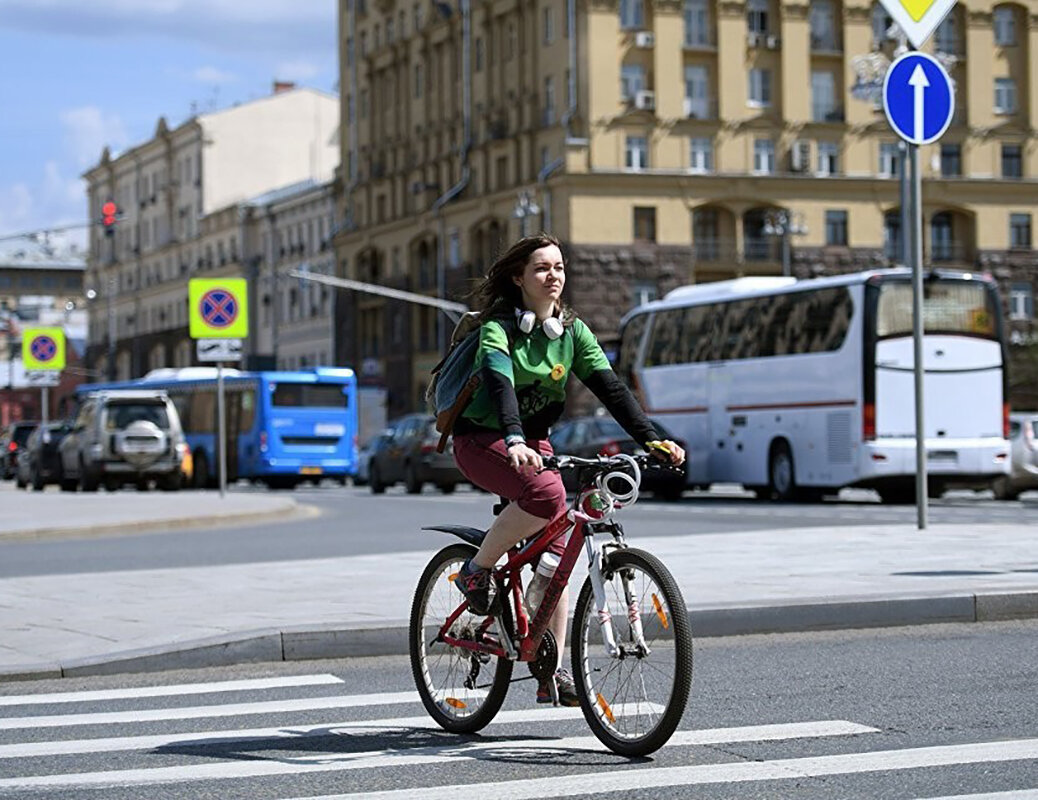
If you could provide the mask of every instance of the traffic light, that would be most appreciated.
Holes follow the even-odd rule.
[[[118,213],[118,205],[113,201],[107,201],[102,206],[102,222],[106,236],[114,236]]]

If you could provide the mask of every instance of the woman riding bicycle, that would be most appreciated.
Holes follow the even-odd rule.
[[[481,311],[480,340],[475,362],[483,382],[454,426],[454,454],[460,470],[475,485],[511,501],[495,519],[476,555],[463,566],[455,582],[476,614],[492,613],[499,608],[489,570],[515,543],[532,536],[566,509],[566,493],[559,473],[552,471],[541,472],[542,458],[553,453],[547,438],[550,426],[558,420],[564,409],[567,381],[571,372],[584,383],[635,441],[657,453],[661,448],[675,465],[684,462],[684,450],[672,441],[659,442],[657,433],[631,393],[617,377],[592,332],[560,299],[565,283],[565,267],[559,239],[544,233],[521,239],[496,260],[474,293]],[[561,658],[568,616],[568,590],[562,594],[550,624]],[[570,674],[558,668],[555,679],[559,703],[569,706],[580,705]],[[547,680],[538,686],[537,703],[552,702]],[[566,539],[556,539],[549,551],[561,556]]]

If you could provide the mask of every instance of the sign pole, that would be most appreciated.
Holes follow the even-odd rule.
[[[927,529],[928,504],[927,481],[927,463],[924,418],[923,308],[922,243],[921,176],[918,155],[919,145],[908,144],[911,173],[911,189],[910,196],[912,223],[913,318],[914,384],[915,404],[917,528],[923,530]]]
[[[217,362],[217,401],[218,429],[217,433],[218,439],[217,447],[218,453],[218,482],[220,498],[224,498],[226,483],[226,449],[225,426],[225,403],[223,373],[223,362]]]
[[[48,439],[47,433],[49,402],[49,387],[45,385],[41,387],[41,402],[42,406],[41,415],[41,437],[45,443]]]

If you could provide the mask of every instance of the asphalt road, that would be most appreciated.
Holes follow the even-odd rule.
[[[218,528],[67,537],[63,539],[0,542],[0,577],[280,561],[429,549],[430,539],[441,540],[445,535],[421,530],[426,524],[449,523],[485,527],[491,518],[490,508],[497,499],[464,487],[447,496],[428,488],[422,495],[408,495],[398,486],[377,497],[364,487],[323,486],[298,488],[291,496],[318,512],[310,518],[273,521],[269,524],[225,525]],[[913,525],[916,507],[880,505],[871,491],[843,492],[841,499],[810,505],[761,502],[739,489],[719,487],[712,492],[689,492],[681,502],[669,503],[647,498],[623,513],[622,520],[630,538],[759,530],[894,523]],[[976,524],[1005,522],[1038,524],[1038,503],[1033,492],[1020,501],[1002,502],[974,493],[959,493],[931,502],[930,523]],[[379,536],[355,535],[353,531],[378,529]],[[235,491],[267,491],[242,484]],[[118,503],[119,493],[110,496]]]
[[[670,744],[649,759],[627,760],[605,751],[573,710],[535,707],[531,681],[513,684],[504,713],[479,736],[451,736],[432,726],[415,697],[407,659],[392,658],[265,665],[199,671],[0,685],[0,797],[111,800],[130,798],[295,798],[377,792],[400,798],[465,796],[503,798],[622,796],[626,798],[933,798],[1009,791],[1000,800],[1038,797],[1038,726],[1033,690],[1038,680],[1038,622],[1030,622],[700,640],[697,644],[693,697],[680,729]],[[209,682],[285,678],[295,685],[245,688]],[[103,690],[115,693],[100,699],[78,693]],[[125,697],[127,686],[147,696]],[[320,684],[299,686],[299,676]]]

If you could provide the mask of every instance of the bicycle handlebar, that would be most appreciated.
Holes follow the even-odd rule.
[[[603,471],[617,467],[623,467],[628,466],[627,458],[632,458],[642,470],[647,468],[668,469],[675,471],[680,471],[680,467],[658,457],[648,454],[622,457],[614,456],[598,456],[594,458],[585,458],[564,454],[550,456],[543,458],[543,471],[550,470],[560,471],[564,469],[570,469],[584,467],[592,467],[599,468]]]

